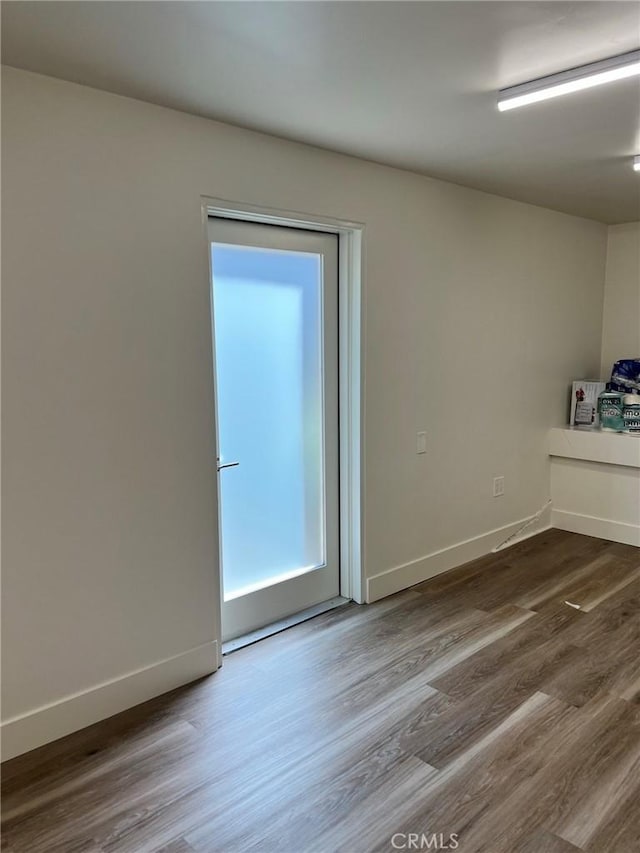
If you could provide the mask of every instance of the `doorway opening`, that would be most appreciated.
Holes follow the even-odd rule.
[[[226,653],[352,599],[363,602],[360,505],[361,403],[360,261],[362,225],[295,218],[291,215],[205,200],[211,281],[217,438],[217,479],[222,641]]]

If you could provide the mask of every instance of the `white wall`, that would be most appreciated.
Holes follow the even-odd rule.
[[[640,222],[611,226],[608,231],[605,294],[604,300],[601,367],[601,377],[604,381],[610,378],[613,363],[622,358],[640,358]]]
[[[418,560],[386,588],[433,570],[421,558],[531,515],[549,495],[548,428],[565,423],[568,382],[597,372],[599,366],[606,232],[602,225],[52,79],[7,68],[3,78],[4,488],[4,718],[29,716],[31,710],[210,642],[217,636],[213,418],[207,269],[200,210],[200,195],[365,222],[366,341],[365,346],[365,562],[369,578]],[[428,454],[415,456],[415,432],[428,430]],[[506,476],[506,497],[491,498],[492,477]]]

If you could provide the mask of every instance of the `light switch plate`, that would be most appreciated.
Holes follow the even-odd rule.
[[[417,454],[423,454],[427,452],[427,435],[426,431],[421,431],[417,433],[417,441],[416,450]]]

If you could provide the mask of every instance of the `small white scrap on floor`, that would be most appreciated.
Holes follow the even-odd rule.
[[[579,610],[581,609],[581,606],[578,604],[573,603],[567,600],[566,599],[564,603],[573,608]]]

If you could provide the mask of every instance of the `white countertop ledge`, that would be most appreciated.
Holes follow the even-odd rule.
[[[568,427],[551,429],[549,436],[549,452],[551,456],[583,460],[613,465],[640,468],[640,436]]]

